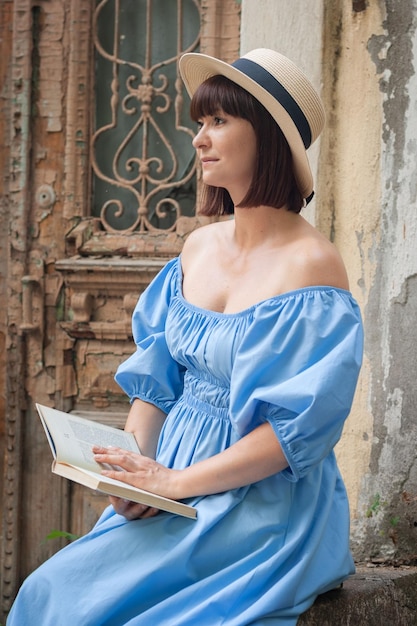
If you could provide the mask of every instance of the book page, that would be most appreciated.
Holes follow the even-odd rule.
[[[59,462],[64,462],[99,473],[104,467],[95,462],[91,448],[94,444],[105,447],[113,446],[137,452],[140,450],[132,433],[128,433],[119,429],[47,407],[37,404],[36,406],[43,424],[55,459]]]

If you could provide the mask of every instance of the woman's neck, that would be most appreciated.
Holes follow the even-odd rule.
[[[262,206],[250,208],[235,207],[234,219],[231,223],[233,230],[233,237],[235,244],[243,250],[249,250],[264,245],[275,244],[287,241],[304,220],[300,215],[289,211],[284,207],[278,209],[271,207]]]

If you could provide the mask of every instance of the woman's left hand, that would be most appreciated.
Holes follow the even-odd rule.
[[[142,519],[155,516],[161,513],[159,509],[151,507],[124,499],[113,496],[109,496],[109,500],[116,513],[124,517],[129,521],[138,519]]]
[[[175,480],[180,472],[176,470],[169,469],[152,459],[137,453],[114,447],[105,448],[97,446],[93,446],[94,460],[99,463],[112,466],[113,469],[103,469],[102,474],[106,476],[159,495],[173,499],[176,499],[175,488]]]

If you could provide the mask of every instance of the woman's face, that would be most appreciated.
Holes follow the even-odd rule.
[[[198,120],[199,130],[193,141],[193,145],[201,162],[202,168],[202,176],[204,183],[213,186],[226,188],[234,203],[238,204],[246,194],[252,181],[257,153],[256,137],[255,132],[250,122],[241,118],[232,116],[220,111],[214,115],[204,116]]]

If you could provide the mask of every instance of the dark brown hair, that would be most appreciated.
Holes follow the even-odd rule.
[[[197,89],[192,98],[190,111],[191,117],[196,122],[203,117],[217,114],[221,111],[229,115],[242,118],[250,122],[254,129],[257,141],[257,158],[255,170],[248,192],[238,206],[256,207],[262,205],[271,206],[278,209],[286,205],[291,212],[299,213],[303,205],[303,199],[295,179],[291,152],[287,141],[278,125],[263,105],[244,89],[222,75],[216,75],[203,82]],[[232,199],[225,188],[204,185],[201,213],[209,216],[233,213],[234,209]]]

